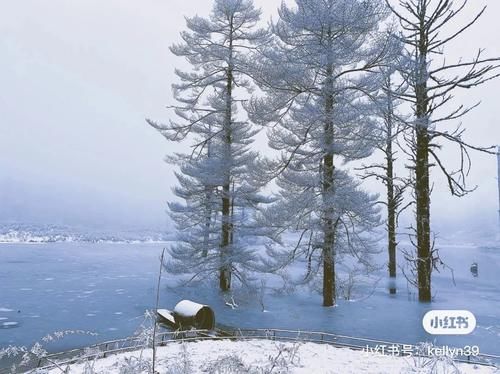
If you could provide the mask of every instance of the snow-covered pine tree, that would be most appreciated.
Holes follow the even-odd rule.
[[[195,157],[190,154],[178,154],[167,156],[166,161],[170,164],[178,165],[179,169],[175,174],[179,185],[173,188],[174,195],[185,201],[184,205],[178,202],[168,202],[169,214],[176,226],[177,232],[177,244],[169,248],[172,259],[168,266],[168,270],[172,273],[180,274],[191,273],[197,269],[197,277],[203,278],[209,276],[217,269],[218,237],[217,221],[220,217],[220,200],[217,195],[220,178],[218,174],[217,159],[214,155],[214,140],[210,138],[212,125],[203,126],[199,125],[197,130],[203,134],[203,139],[210,139],[207,143],[203,152]],[[210,262],[212,266],[205,266]]]
[[[417,257],[411,259],[416,270],[419,301],[430,302],[432,298],[431,287],[431,273],[441,262],[437,251],[432,242],[430,220],[430,198],[431,194],[430,177],[430,168],[435,165],[444,175],[452,195],[461,197],[474,189],[467,188],[465,178],[471,166],[469,149],[493,153],[494,147],[485,148],[472,146],[464,141],[461,124],[454,129],[439,130],[443,124],[460,119],[478,105],[466,105],[462,104],[450,109],[456,89],[468,89],[482,84],[498,76],[499,58],[483,58],[484,50],[480,49],[470,60],[461,59],[452,63],[446,57],[446,47],[474,25],[485,11],[485,7],[465,24],[454,27],[453,23],[466,11],[469,0],[457,2],[453,0],[399,0],[399,6],[393,6],[387,1],[388,5],[402,26],[400,40],[405,44],[407,61],[398,71],[410,89],[396,96],[411,104],[413,111],[413,121],[409,122],[411,131],[407,138],[408,152],[410,156],[410,166],[414,172],[414,179],[412,183],[416,208],[416,221],[415,228]],[[458,147],[460,156],[456,171],[444,165],[439,153],[445,142]]]
[[[395,48],[387,33],[380,28],[390,13],[382,1],[334,0],[296,0],[293,8],[283,3],[279,11],[279,20],[273,26],[276,42],[265,51],[265,62],[256,70],[255,75],[267,97],[253,100],[251,112],[255,121],[274,124],[269,133],[270,146],[282,154],[279,170],[278,184],[281,188],[281,203],[268,210],[268,218],[277,234],[287,228],[299,232],[298,240],[291,250],[269,247],[270,268],[276,269],[302,256],[308,262],[305,280],[309,280],[319,273],[323,274],[323,306],[332,306],[335,302],[335,266],[345,255],[352,255],[367,266],[370,262],[369,255],[375,249],[364,234],[379,224],[378,211],[375,207],[375,197],[362,191],[358,183],[344,170],[338,167],[346,162],[367,157],[372,151],[372,139],[376,126],[374,104],[365,98],[380,89],[382,82],[378,69],[386,63]]]
[[[179,120],[162,125],[148,119],[149,124],[161,132],[170,141],[181,141],[192,146],[190,154],[181,154],[169,159],[180,165],[180,173],[176,173],[180,185],[175,190],[176,195],[184,200],[184,204],[170,203],[170,213],[178,229],[178,244],[169,249],[172,259],[167,265],[168,269],[180,273],[188,273],[192,279],[218,275],[220,290],[225,291],[230,290],[232,274],[243,283],[247,282],[245,269],[252,268],[255,258],[242,238],[256,233],[251,212],[267,199],[258,194],[261,184],[257,168],[258,154],[249,149],[256,131],[238,112],[241,102],[236,95],[251,89],[251,83],[246,77],[247,53],[266,40],[267,32],[256,28],[262,11],[255,8],[251,0],[215,0],[210,16],[206,19],[198,16],[186,19],[188,31],[181,32],[183,43],[171,46],[172,53],[186,59],[193,68],[189,71],[176,70],[180,83],[173,85],[174,96],[179,104],[172,107]]]

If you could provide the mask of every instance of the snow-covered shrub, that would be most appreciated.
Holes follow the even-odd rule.
[[[181,348],[180,356],[173,361],[174,362],[169,362],[167,367],[166,374],[191,374],[193,371],[193,365],[190,359],[186,344],[183,341]]]
[[[137,347],[147,347],[151,345],[153,340],[154,330],[154,326],[156,322],[156,316],[154,311],[146,310],[144,314],[144,318],[139,327],[135,332],[134,336],[136,339]]]
[[[127,357],[119,363],[119,373],[122,374],[149,373],[152,371],[152,361],[144,357],[144,350],[152,345],[154,337],[154,325],[156,322],[155,313],[146,309],[143,320],[134,335],[135,339],[135,345],[137,349],[136,355]]]
[[[202,367],[203,371],[210,374],[238,374],[242,373],[249,374],[282,374],[289,373],[292,368],[300,365],[300,359],[298,351],[302,343],[298,341],[291,345],[276,341],[275,345],[277,353],[267,355],[267,360],[260,364],[247,365],[239,355],[233,353],[221,356],[214,360],[209,362]]]
[[[93,359],[95,360],[87,360],[85,363],[83,370],[83,374],[96,374],[94,367],[95,367],[95,361],[97,360]]]
[[[63,372],[65,372],[67,368],[63,368],[57,364],[57,362],[53,361],[48,358],[48,353],[41,342],[36,342],[29,348],[22,346],[9,346],[5,348],[0,348],[0,361],[4,358],[14,358],[19,357],[19,361],[11,366],[11,372],[16,373],[23,368],[25,370],[30,367],[36,367],[43,360],[53,365]],[[97,334],[93,332],[80,330],[65,330],[63,331],[56,331],[41,338],[42,343],[49,343],[53,341],[61,339],[68,335],[87,335],[96,336]],[[44,373],[43,369],[34,369],[33,373]]]
[[[79,362],[83,362],[84,364],[83,374],[96,374],[95,367],[96,361],[104,356],[104,353],[97,347],[85,347],[81,356]]]
[[[300,357],[298,351],[302,343],[296,342],[290,346],[280,342],[277,342],[276,345],[278,352],[276,355],[269,355],[268,358],[269,364],[262,369],[263,374],[279,373],[280,374],[284,373],[288,373],[292,367],[300,366]]]
[[[203,367],[203,371],[209,374],[235,374],[240,373],[259,374],[260,372],[255,368],[246,365],[238,355],[234,354],[230,354],[219,357],[215,360],[208,363]]]
[[[128,374],[151,373],[151,365],[149,361],[142,358],[142,351],[139,357],[134,356],[126,357],[125,356],[124,360],[119,363],[119,374]]]
[[[406,374],[414,373],[425,374],[460,374],[461,372],[457,367],[453,357],[449,355],[440,355],[428,356],[426,354],[433,345],[432,343],[421,343],[415,347],[415,353],[408,362],[408,366],[404,372]]]

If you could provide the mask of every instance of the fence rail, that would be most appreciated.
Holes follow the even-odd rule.
[[[326,332],[278,329],[237,329],[230,331],[216,329],[215,331],[201,330],[190,330],[158,333],[156,337],[156,346],[163,346],[173,342],[186,341],[213,340],[240,340],[263,339],[282,341],[296,341],[326,344],[341,348],[348,348],[357,350],[376,349],[376,347],[391,347],[392,354],[404,356],[405,348],[416,346],[411,344],[340,335]],[[47,355],[38,359],[34,365],[24,368],[28,371],[39,368],[47,369],[65,366],[98,358],[103,358],[113,354],[121,353],[152,347],[152,339],[146,336],[137,336],[128,338],[108,341],[80,349],[76,349]],[[462,356],[455,361],[485,365],[500,365],[500,356],[481,353],[477,355]],[[0,368],[0,374],[11,373],[10,368]],[[412,355],[429,356],[423,352],[412,352]]]

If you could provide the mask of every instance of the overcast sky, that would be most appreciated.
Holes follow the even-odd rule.
[[[171,114],[164,106],[172,103],[170,86],[174,81],[173,69],[186,67],[184,61],[171,55],[167,46],[179,41],[179,32],[184,29],[184,16],[207,15],[212,1],[198,0],[0,0],[0,222],[26,222],[117,227],[152,226],[158,229],[166,224],[166,201],[172,197],[170,189],[174,182],[170,168],[162,158],[175,147],[146,125],[145,116],[166,122]],[[474,153],[470,184],[478,186],[477,192],[463,199],[448,197],[443,179],[436,177],[432,203],[433,220],[439,224],[452,223],[464,227],[497,222],[496,157]],[[456,95],[457,102],[471,103],[482,99],[482,105],[464,119],[468,140],[474,144],[489,145],[500,143],[499,103],[500,79],[469,92],[462,92]],[[449,49],[450,60],[473,55],[479,47],[485,48],[488,56],[500,56],[499,27],[500,1],[472,0],[469,15],[486,3],[489,8],[478,24]],[[255,3],[264,8],[266,19],[274,14],[280,0],[259,0]],[[453,160],[455,154],[447,152],[448,158]]]

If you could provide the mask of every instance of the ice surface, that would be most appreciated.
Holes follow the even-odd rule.
[[[354,302],[340,299],[336,308],[322,308],[319,294],[300,289],[291,295],[266,293],[263,298],[265,312],[256,297],[235,289],[235,300],[239,307],[229,308],[214,284],[205,283],[191,288],[177,287],[175,279],[165,272],[159,307],[171,309],[181,300],[187,299],[208,305],[214,310],[216,319],[219,323],[236,328],[284,328],[296,330],[311,330],[408,343],[432,341],[439,345],[447,344],[458,347],[477,344],[484,353],[500,354],[500,292],[499,288],[500,250],[495,248],[481,248],[462,246],[441,249],[441,255],[454,270],[456,286],[452,283],[450,271],[435,274],[433,286],[436,301],[431,304],[421,304],[415,301],[415,295],[408,293],[402,277],[398,275],[398,293],[392,297],[388,295],[385,282],[378,282],[377,286],[362,284],[354,291]],[[0,333],[0,348],[12,344],[29,346],[47,334],[63,330],[80,330],[97,332],[99,336],[67,336],[63,340],[51,342],[46,348],[51,352],[127,336],[134,333],[142,321],[145,310],[154,310],[159,259],[163,246],[158,244],[48,243],[44,244],[0,244],[2,267],[0,274],[0,317],[2,322],[17,322],[16,326],[5,329]],[[479,327],[469,336],[430,336],[421,327],[422,316],[430,309],[467,309],[475,314]],[[474,278],[469,269],[472,262],[479,264],[479,276]],[[55,278],[49,282],[37,280]],[[94,293],[88,293],[91,283]],[[379,277],[386,275],[384,268]]]

